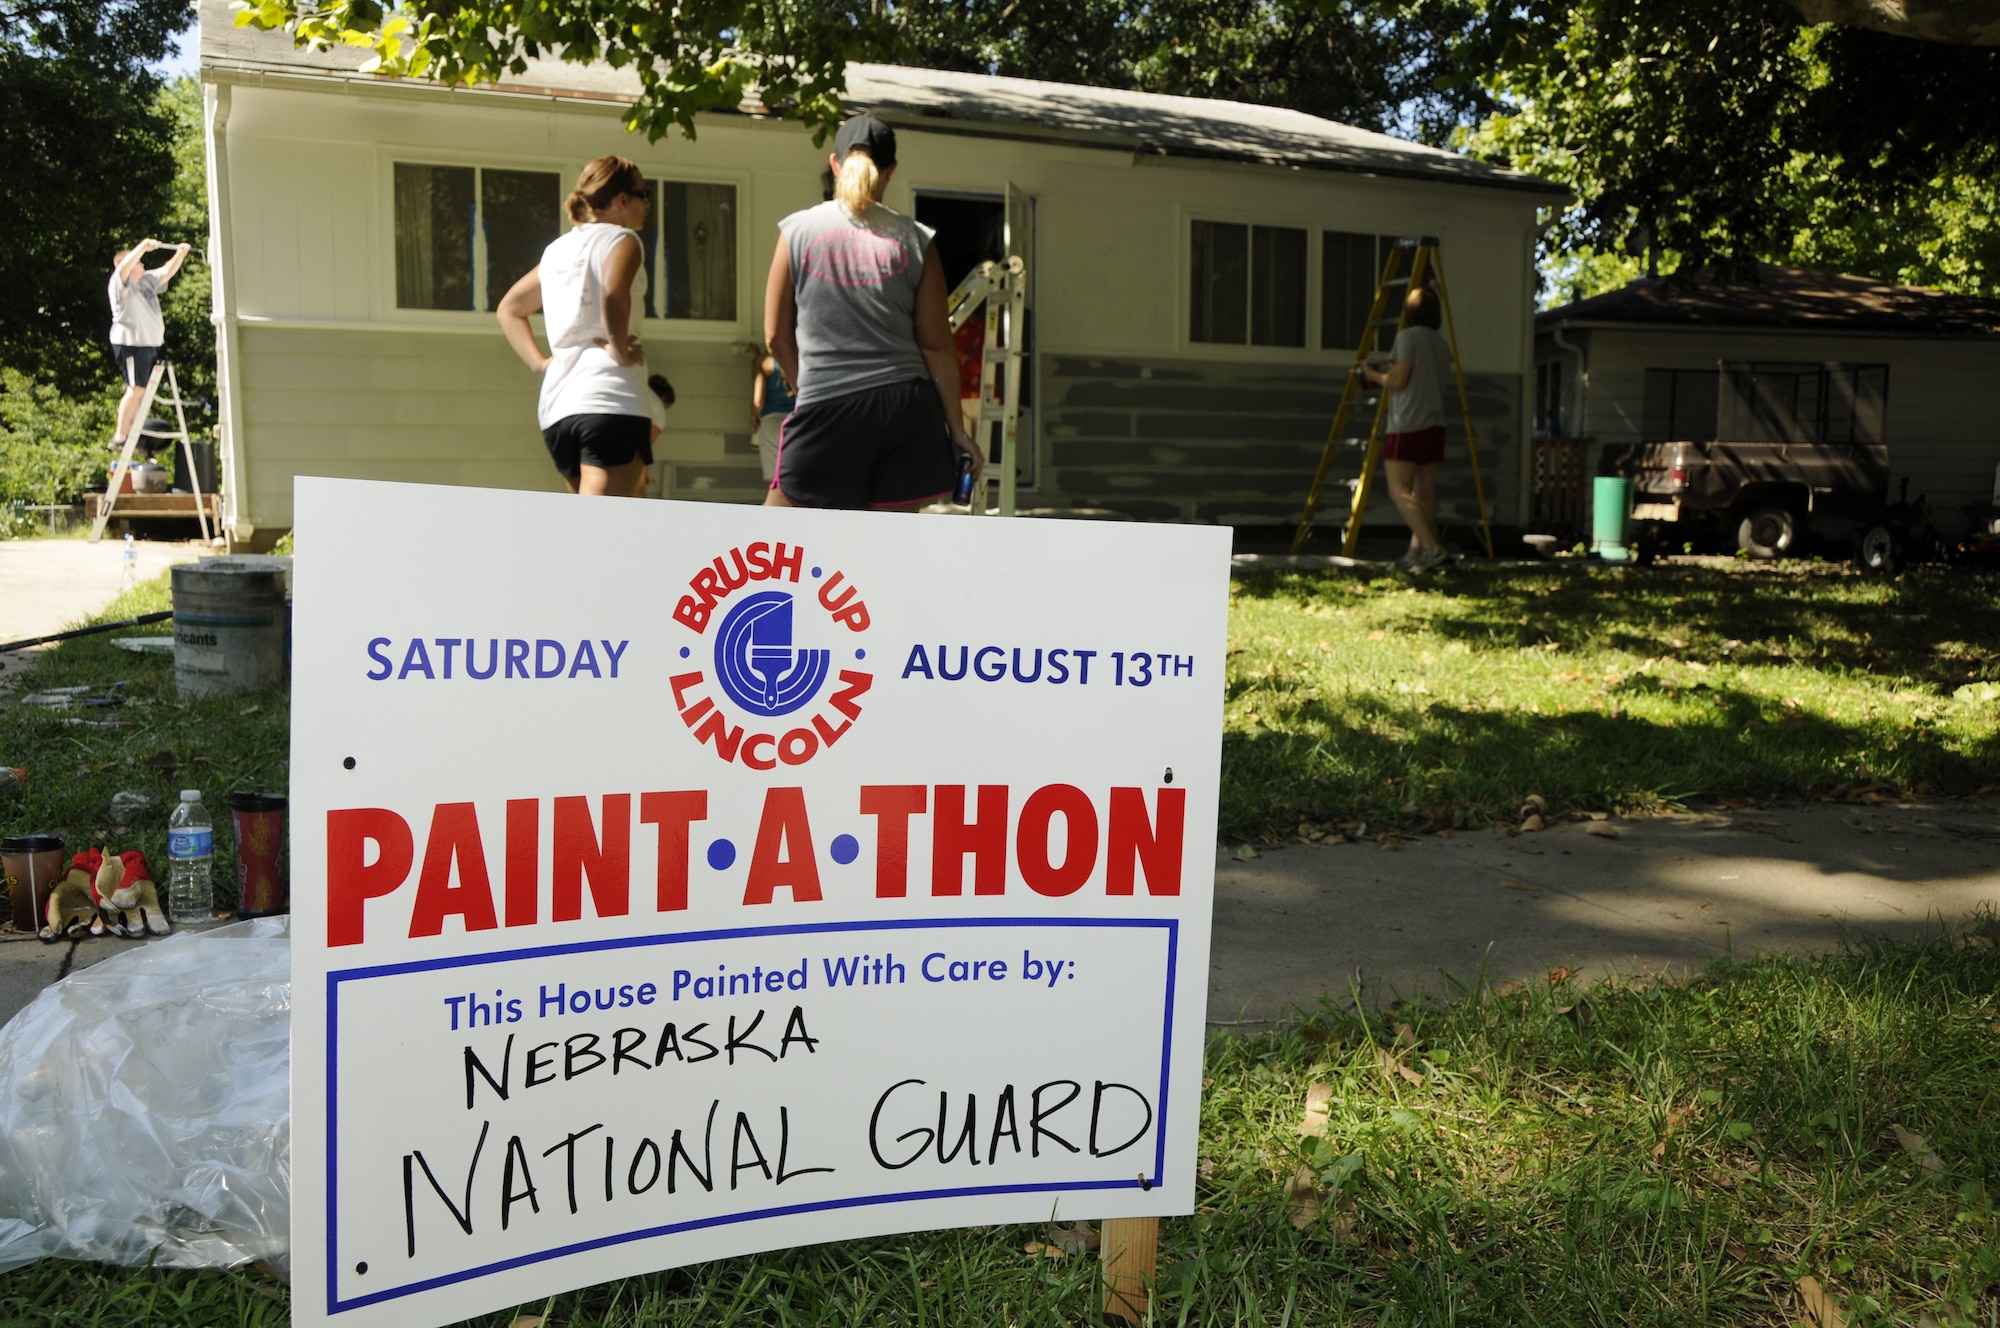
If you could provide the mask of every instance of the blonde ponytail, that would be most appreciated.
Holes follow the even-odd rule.
[[[875,200],[881,186],[881,174],[871,155],[864,149],[857,147],[850,150],[841,161],[834,188],[835,198],[848,213],[858,219],[865,218]]]

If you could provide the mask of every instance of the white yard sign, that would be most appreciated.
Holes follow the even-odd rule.
[[[619,1276],[750,1251],[943,1225],[1190,1213],[1193,1206],[1223,686],[1228,534],[1222,529],[818,513],[305,479],[298,481],[294,660],[293,1309],[299,1323],[434,1325]]]

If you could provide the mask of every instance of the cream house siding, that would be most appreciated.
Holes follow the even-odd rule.
[[[1893,490],[1907,476],[1911,496],[1928,495],[1940,516],[1955,519],[1961,506],[1990,496],[2000,458],[2000,342],[1987,341],[1686,330],[1597,328],[1566,335],[1573,343],[1588,336],[1590,369],[1584,397],[1588,416],[1582,428],[1602,443],[1637,441],[1641,434],[1645,371],[1650,368],[1713,369],[1720,360],[1869,363],[1889,365],[1887,422]]]
[[[289,526],[291,478],[305,473],[548,489],[558,487],[534,424],[535,381],[509,352],[489,313],[396,308],[393,174],[396,161],[556,172],[566,187],[586,160],[610,150],[634,157],[651,178],[732,184],[737,192],[737,318],[729,321],[644,320],[649,362],[672,379],[680,397],[659,443],[653,493],[670,497],[756,502],[762,491],[748,423],[749,360],[733,347],[761,338],[763,287],[781,216],[820,201],[826,154],[798,124],[735,115],[703,117],[696,140],[672,136],[653,144],[623,132],[611,102],[489,90],[451,90],[268,67],[293,56],[272,47],[264,65],[203,68],[229,94],[226,126],[217,136],[228,188],[215,228],[230,265],[235,358],[223,374],[235,524],[275,530]],[[1191,520],[1286,521],[1302,500],[1352,352],[1320,349],[1319,231],[1440,235],[1498,524],[1518,522],[1537,193],[1518,188],[1174,157],[953,126],[945,133],[904,120],[890,204],[908,212],[920,191],[1004,197],[1011,185],[1034,197],[1033,369],[1028,426],[1037,479],[1021,506]],[[1189,227],[1197,218],[1306,229],[1306,347],[1208,345],[1189,341]],[[1447,476],[1446,510],[1471,515],[1469,477]]]

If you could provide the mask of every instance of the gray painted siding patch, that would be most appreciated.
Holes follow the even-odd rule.
[[[1337,404],[1341,379],[1337,373],[1269,365],[1049,356],[1039,363],[1049,475],[1038,505],[1102,508],[1140,519],[1281,525],[1297,518]],[[1472,374],[1467,384],[1490,512],[1497,524],[1512,524],[1520,449],[1518,416],[1522,387],[1520,375]],[[1454,392],[1448,392],[1448,445],[1439,485],[1441,511],[1449,520],[1470,521],[1477,511]],[[1358,472],[1362,452],[1357,441],[1338,458],[1321,511],[1332,519],[1345,519],[1344,482]],[[1379,491],[1369,521],[1395,523],[1394,510]],[[1358,418],[1349,431],[1365,435],[1367,420]]]

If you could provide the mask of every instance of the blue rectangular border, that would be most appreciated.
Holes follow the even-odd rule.
[[[326,1157],[327,1314],[333,1315],[522,1267],[606,1247],[713,1227],[821,1211],[937,1199],[1021,1193],[1148,1189],[1163,1182],[1178,958],[1178,919],[1147,919],[1014,917],[1010,918],[878,920],[728,929],[620,938],[330,971],[327,975]],[[1153,1176],[1131,1180],[963,1187],[863,1196],[771,1208],[662,1225],[530,1253],[346,1300],[337,1297],[339,1267],[337,1211],[339,994],[342,984],[405,974],[597,952],[710,941],[822,933],[1004,927],[1161,929],[1167,933],[1165,1009],[1162,1034],[1157,1139]]]

